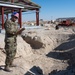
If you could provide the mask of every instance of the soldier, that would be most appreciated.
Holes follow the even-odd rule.
[[[10,67],[15,67],[15,65],[13,65],[13,61],[16,54],[17,44],[17,40],[16,39],[18,34],[19,34],[25,29],[23,28],[19,29],[17,24],[16,21],[18,18],[19,14],[17,12],[13,12],[11,16],[11,19],[10,20],[6,20],[5,25],[5,32],[6,30],[5,37],[5,46],[6,56],[5,65],[5,69],[4,70],[8,72],[12,71],[10,69]]]

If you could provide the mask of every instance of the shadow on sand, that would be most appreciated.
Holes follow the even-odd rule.
[[[43,75],[43,72],[41,68],[39,67],[34,66],[29,70],[31,71],[27,71],[24,75]]]
[[[62,51],[69,50],[70,50],[75,47],[75,35],[71,35],[68,37],[70,37],[67,41],[59,45],[59,46],[54,49],[55,51],[58,50]]]
[[[50,52],[45,56],[52,58],[60,60],[67,60],[67,62],[69,65],[66,69],[66,70],[57,71],[57,70],[52,71],[49,75],[71,75],[75,75],[75,35],[70,35],[70,38],[67,40],[68,41],[61,44],[52,51],[54,52]],[[68,74],[68,73],[69,73],[70,74]]]

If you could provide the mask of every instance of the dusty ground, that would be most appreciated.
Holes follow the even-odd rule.
[[[59,30],[55,30],[54,26],[50,25],[52,26],[46,27],[48,26],[44,27],[43,27],[39,29],[27,29],[21,34],[22,35],[17,37],[17,44],[18,44],[17,48],[17,52],[16,56],[14,60],[14,64],[17,64],[17,67],[15,68],[10,68],[14,71],[9,73],[8,73],[3,70],[4,68],[5,57],[4,42],[4,36],[5,36],[2,32],[0,35],[0,75],[31,75],[26,73],[30,72],[34,74],[32,75],[74,75],[74,73],[75,71],[73,72],[71,73],[73,74],[67,74],[69,73],[68,71],[71,71],[71,68],[70,66],[74,66],[75,58],[74,60],[75,56],[75,53],[74,55],[75,51],[74,52],[75,48],[75,32],[74,27],[64,28],[60,28]],[[39,72],[36,67],[40,67],[42,69],[43,73],[44,74],[39,73]],[[75,69],[73,68],[72,70],[75,70]],[[69,67],[69,70],[68,69]]]

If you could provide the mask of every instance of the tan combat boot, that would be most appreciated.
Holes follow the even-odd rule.
[[[13,71],[9,69],[9,66],[5,66],[4,71],[9,72]]]

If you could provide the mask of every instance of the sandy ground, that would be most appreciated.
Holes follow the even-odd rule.
[[[74,59],[75,55],[74,54],[75,50],[74,52],[75,44],[75,32],[74,27],[64,28],[60,28],[59,30],[55,30],[54,26],[50,25],[52,26],[48,26],[42,27],[38,29],[39,28],[33,29],[27,29],[24,31],[23,31],[21,35],[17,37],[17,52],[16,56],[14,60],[14,64],[17,64],[17,67],[13,68],[11,68],[12,72],[8,73],[3,70],[4,68],[5,62],[4,64],[5,60],[5,56],[4,43],[5,45],[4,40],[5,34],[1,33],[0,34],[0,75],[31,75],[26,73],[30,72],[34,74],[32,75],[50,75],[48,74],[54,70],[56,70],[56,72],[60,71],[60,69],[62,73],[62,71],[66,71],[67,67],[73,64],[74,64],[75,60]],[[43,73],[44,74],[40,74],[35,67],[39,67],[38,66],[42,69]],[[65,75],[69,75],[67,74],[62,74]],[[53,74],[51,75],[55,75],[57,74]],[[72,59],[74,60],[71,60]],[[72,62],[74,63],[71,63]]]

